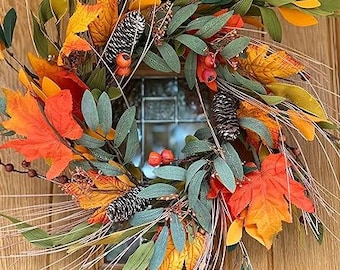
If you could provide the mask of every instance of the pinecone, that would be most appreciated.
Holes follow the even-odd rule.
[[[234,97],[225,91],[220,89],[215,95],[213,99],[212,108],[214,119],[216,124],[217,136],[224,142],[233,141],[237,138],[240,133],[240,129],[236,111],[237,111],[239,104],[238,100]]]
[[[110,221],[117,223],[118,222],[122,222],[129,219],[131,216],[137,212],[145,210],[149,204],[151,200],[137,197],[137,195],[143,188],[140,186],[136,186],[127,192],[122,196],[112,201],[109,205],[107,211],[107,215]]]
[[[127,13],[126,17],[119,23],[110,39],[109,39],[106,50],[104,54],[104,58],[106,62],[107,62],[109,66],[114,66],[116,57],[119,53],[124,52],[129,54],[143,33],[145,28],[145,19],[142,14],[138,11],[134,11]]]

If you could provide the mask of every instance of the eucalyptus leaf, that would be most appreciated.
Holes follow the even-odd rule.
[[[169,44],[165,42],[163,42],[161,46],[157,46],[157,48],[160,53],[162,57],[170,68],[171,68],[173,72],[180,73],[181,68],[181,64],[176,52],[174,48]]]
[[[197,61],[197,54],[193,51],[191,49],[185,61],[184,70],[185,77],[188,85],[189,89],[193,89],[194,85],[195,87],[196,79]]]
[[[135,269],[141,270],[145,270],[148,266],[154,251],[154,244],[153,240],[143,244],[139,246],[135,252],[130,256],[128,260],[124,265],[123,270],[137,270]]]
[[[194,136],[201,140],[203,140],[208,139],[212,137],[212,134],[210,128],[206,127],[198,129],[195,133]]]
[[[207,164],[207,160],[203,159],[201,159],[194,162],[188,167],[186,176],[186,180],[185,187],[187,188],[190,183],[193,179],[194,175],[204,166]]]
[[[39,20],[41,25],[44,26],[46,22],[48,22],[52,17],[53,19],[53,15],[50,4],[50,0],[45,0],[41,1],[38,7],[38,14]]]
[[[155,168],[153,171],[153,172],[157,177],[170,180],[176,180],[181,181],[185,180],[186,175],[186,171],[184,168],[176,166],[160,166],[162,167]]]
[[[99,148],[105,145],[105,141],[100,140],[92,137],[89,135],[84,133],[81,138],[76,141],[76,143],[84,146],[90,148]]]
[[[186,144],[182,150],[182,153],[189,155],[195,154],[197,153],[208,152],[213,150],[214,146],[213,144],[205,140],[197,140],[195,141],[191,141]]]
[[[5,41],[6,48],[11,47],[12,43],[13,35],[16,22],[17,18],[17,16],[16,12],[14,8],[11,8],[7,13],[4,18],[3,21],[3,31],[5,39],[6,43]]]
[[[50,236],[47,232],[39,228],[37,228],[33,226],[19,220],[13,217],[3,214],[0,213],[0,217],[1,216],[7,219],[13,223],[19,229],[21,234],[31,243],[36,246],[42,248],[52,248],[54,244],[53,241]]]
[[[149,209],[139,212],[136,213],[130,218],[129,223],[133,226],[138,226],[144,224],[146,224],[152,222],[156,220],[163,214],[164,208],[158,208],[154,209]]]
[[[205,231],[210,232],[212,227],[212,222],[211,211],[199,200],[198,199],[193,207],[193,210],[197,219],[198,222],[202,227]]]
[[[221,53],[221,54],[225,59],[229,59],[239,54],[244,50],[246,49],[249,44],[250,40],[250,38],[248,37],[240,37],[233,40],[225,46]]]
[[[140,145],[139,144],[139,139],[138,135],[137,124],[135,120],[134,120],[130,131],[128,135],[126,146],[126,148],[124,158],[124,163],[128,163],[132,161],[138,151]]]
[[[113,160],[115,156],[105,151],[100,148],[92,148],[94,149],[89,149],[90,153],[100,161],[106,161],[106,162],[110,160]]]
[[[186,236],[184,228],[182,223],[179,218],[176,214],[172,213],[170,219],[170,226],[171,236],[175,247],[178,252],[182,252],[183,249],[185,245]]]
[[[7,108],[6,103],[7,103],[5,98],[1,97],[0,98],[0,113],[2,114],[6,114],[6,106]]]
[[[255,92],[259,94],[266,95],[266,90],[259,82],[250,80],[242,76],[236,72],[234,73],[233,74],[235,79],[241,84],[248,89]]]
[[[161,183],[157,183],[149,186],[140,191],[137,196],[143,198],[147,199],[163,197],[164,196],[169,196],[177,193],[178,192],[176,188],[168,184]]]
[[[185,30],[188,32],[188,31],[200,29],[207,23],[212,19],[215,17],[213,16],[209,15],[211,16],[205,16],[197,18],[196,19],[192,21],[187,25]]]
[[[105,175],[110,176],[118,176],[123,174],[123,172],[118,168],[114,166],[113,166],[106,162],[92,161],[91,160],[91,164],[97,168],[99,170]]]
[[[243,16],[247,13],[251,6],[253,2],[253,0],[240,0],[232,7],[236,14],[241,14],[239,15]]]
[[[163,72],[172,72],[172,70],[168,65],[165,60],[153,52],[149,50],[146,54],[143,59],[143,62],[150,67],[155,70]]]
[[[234,192],[236,188],[236,184],[234,176],[232,171],[226,161],[221,158],[222,157],[217,157],[214,161],[214,167],[218,175],[219,179],[224,186],[230,191],[233,193]]]
[[[221,29],[227,22],[231,17],[233,13],[233,11],[230,11],[226,13],[216,17],[214,17],[199,29],[199,31],[194,35],[197,35],[205,39],[210,37],[217,33],[217,32],[221,30]]]
[[[198,37],[191,35],[187,34],[183,34],[179,36],[174,39],[176,40],[183,44],[196,53],[200,55],[206,55],[208,51],[208,49],[207,45],[203,40]]]
[[[111,129],[112,125],[112,111],[111,102],[109,96],[106,94],[108,93],[103,92],[100,96],[98,100],[97,108],[99,121],[100,126],[104,134],[107,135]]]
[[[58,241],[55,241],[55,246],[68,244],[72,242],[74,242],[99,230],[102,225],[98,223],[99,224],[94,224],[82,223],[72,228],[72,230],[66,233],[61,234],[62,238]]]
[[[95,131],[98,129],[99,123],[99,118],[96,103],[93,96],[89,90],[86,90],[83,95],[81,103],[81,110],[84,117],[84,119],[89,128]]]
[[[232,171],[235,177],[239,180],[243,180],[244,176],[243,167],[242,162],[238,154],[238,153],[233,146],[229,143],[225,143],[222,147],[225,153],[226,162]]]
[[[199,197],[201,185],[207,173],[207,171],[205,170],[199,170],[193,177],[188,189],[188,193],[189,207],[193,207]]]
[[[49,54],[48,49],[48,40],[43,33],[38,22],[36,17],[35,17],[32,12],[33,30],[33,40],[36,48],[40,56],[44,58],[47,58]]]
[[[132,126],[135,120],[136,111],[136,107],[132,106],[126,110],[120,118],[117,124],[116,129],[116,133],[114,143],[115,146],[118,147],[121,145],[129,133]]]
[[[106,70],[105,66],[104,68],[96,67],[91,73],[89,77],[86,81],[86,85],[91,89],[97,89],[101,90],[101,92],[105,91],[106,87]]]
[[[154,248],[154,252],[151,259],[149,266],[149,270],[158,270],[161,265],[164,259],[166,252],[168,240],[169,230],[167,226],[163,226],[162,230],[161,231],[156,240]]]
[[[177,30],[179,26],[180,26],[194,14],[198,7],[198,5],[196,4],[189,4],[179,9],[173,16],[168,26],[167,30],[167,34],[170,35]]]
[[[258,7],[261,13],[261,15],[263,23],[269,34],[274,41],[281,42],[282,38],[282,31],[281,24],[277,16],[275,11],[269,8],[263,7]]]
[[[254,118],[246,117],[239,119],[239,123],[242,128],[250,130],[258,134],[261,138],[268,146],[273,147],[273,140],[271,136],[270,132],[263,122],[258,120]]]

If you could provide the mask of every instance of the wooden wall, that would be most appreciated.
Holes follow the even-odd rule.
[[[337,270],[340,264],[339,243],[330,233],[325,232],[324,242],[321,246],[314,240],[312,235],[304,236],[304,228],[297,223],[293,225],[285,224],[284,231],[280,233],[271,250],[268,251],[252,239],[246,239],[246,244],[255,270],[282,270],[286,269],[295,270],[305,269],[312,270]],[[330,19],[322,19],[318,25],[307,29],[303,28],[298,29],[284,24],[284,43],[330,66],[333,70],[322,69],[326,75],[326,79],[318,78],[319,81],[336,94],[340,94],[339,90],[340,36],[335,35],[340,32],[340,20]],[[1,0],[0,13],[1,17],[10,6],[15,7],[18,12],[18,26],[15,32],[13,51],[23,62],[27,63],[24,52],[33,51],[30,38],[25,1],[33,6],[41,0],[28,0],[24,1],[12,0]],[[17,195],[22,194],[47,194],[54,191],[50,184],[36,179],[32,180],[17,174],[9,174],[0,169],[0,195],[7,194]],[[311,147],[307,156],[311,159],[312,169],[321,183],[339,197],[339,191],[319,147]],[[23,259],[4,259],[0,257],[0,270],[10,269],[17,270],[32,270],[39,269],[61,257],[63,254],[34,257],[27,257]],[[54,198],[41,196],[24,198],[22,197],[6,198],[0,197],[0,209],[12,208],[54,202]],[[17,82],[15,73],[2,62],[0,66],[0,87],[20,88]],[[19,167],[23,158],[10,151],[0,151],[0,157],[3,162],[10,162]],[[331,218],[321,211],[324,222],[330,230],[340,236],[340,226]],[[326,102],[338,110],[332,114],[337,118],[339,114],[339,110],[337,98],[329,94],[321,96],[326,97]],[[335,171],[340,179],[340,165],[334,154],[330,153],[330,158],[335,162]],[[61,262],[47,269],[61,269],[65,266],[65,262]],[[339,200],[332,199],[328,200],[339,210],[340,206]],[[235,255],[229,257],[229,264],[231,270],[235,259]],[[11,253],[18,253],[18,247],[14,246]],[[3,241],[0,236],[0,246],[9,245]],[[44,167],[44,163],[35,163],[40,169]],[[47,222],[42,220],[37,223]],[[23,243],[20,248],[26,245]],[[78,254],[72,257],[77,258]],[[4,256],[9,254],[0,254]]]

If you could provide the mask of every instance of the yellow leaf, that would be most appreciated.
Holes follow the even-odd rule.
[[[2,50],[3,52],[6,48],[5,45],[1,40],[0,42],[0,60],[3,60],[4,58],[4,57]]]
[[[98,17],[89,25],[89,31],[91,35],[94,45],[99,46],[103,45],[107,42],[116,23],[118,18],[118,0],[98,0],[97,3],[103,6],[102,10]]]
[[[284,18],[285,20],[294,25],[302,27],[310,26],[315,25],[318,23],[317,19],[313,16],[309,14],[307,14],[296,9],[287,8],[282,6],[278,8],[281,14]]]
[[[57,84],[47,77],[43,77],[42,82],[42,88],[45,95],[49,97],[57,95],[61,90],[61,89]]]
[[[77,2],[76,10],[69,20],[69,21],[66,32],[66,36],[67,36],[71,33],[78,33],[83,32],[88,30],[88,25],[96,19],[102,10],[102,6],[101,4],[89,5],[84,5],[79,2]]]
[[[241,240],[243,227],[243,220],[241,219],[235,219],[231,224],[228,230],[227,235],[226,244],[227,246],[231,246],[238,243]]]
[[[299,1],[295,1],[291,3],[299,7],[308,9],[311,8],[316,8],[322,5],[321,4],[318,0],[303,0]]]
[[[258,232],[257,226],[254,224],[250,225],[246,225],[245,227],[245,231],[252,237],[260,243],[265,246],[266,246],[266,244],[263,238]]]
[[[197,262],[202,255],[204,251],[205,245],[205,235],[204,235],[199,232],[197,232],[195,236],[194,240],[192,244],[187,240],[186,243],[186,249],[187,251],[185,261],[185,269],[188,270],[193,270],[195,267]]]
[[[315,136],[315,128],[312,122],[308,117],[307,115],[302,112],[298,112],[293,110],[288,110],[287,112],[291,122],[301,133],[306,140],[309,141],[313,141]]]
[[[186,255],[187,251],[187,247],[185,245],[185,248],[180,253],[175,247],[173,241],[171,237],[168,237],[168,241],[166,251],[165,257],[161,265],[158,270],[170,270],[168,269],[175,270],[182,270]]]
[[[58,22],[64,15],[65,15],[68,9],[68,1],[66,0],[50,0],[50,5],[55,16]]]
[[[302,109],[322,119],[326,120],[327,116],[325,112],[320,104],[314,97],[314,96],[309,93],[301,87],[294,85],[282,83],[271,83],[266,86],[270,91],[276,95],[284,97],[288,99],[296,105]]]
[[[27,73],[21,68],[18,73],[18,78],[22,85],[28,89],[28,90],[32,90],[31,85],[32,80],[30,79],[32,78],[28,77]]]
[[[131,1],[129,6],[129,10],[142,10],[154,5],[159,6],[161,4],[161,0],[134,0],[132,1]]]

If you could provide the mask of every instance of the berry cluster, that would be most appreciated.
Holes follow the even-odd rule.
[[[165,149],[160,153],[154,151],[149,154],[149,156],[148,161],[149,165],[153,166],[153,167],[161,165],[168,165],[174,161],[174,155],[172,151],[167,149]]]
[[[117,55],[116,60],[117,67],[115,71],[115,73],[119,76],[123,77],[124,76],[128,76],[131,72],[130,66],[132,61],[130,56],[128,53],[122,52]]]

